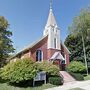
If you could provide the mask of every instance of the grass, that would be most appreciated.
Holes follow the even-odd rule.
[[[5,83],[0,83],[0,90],[43,90],[49,88],[55,87],[55,85],[48,84],[44,84],[40,86],[34,87],[21,88],[17,87],[11,86]]]
[[[85,75],[84,80],[90,80],[90,75],[86,76]]]

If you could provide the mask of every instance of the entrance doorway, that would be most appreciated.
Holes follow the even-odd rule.
[[[64,60],[60,62],[60,67],[61,71],[65,71],[66,69],[66,65]]]
[[[58,60],[54,60],[53,63],[55,65],[59,67],[61,71],[65,71],[66,67],[66,66],[65,62],[60,60],[61,59],[56,59]]]

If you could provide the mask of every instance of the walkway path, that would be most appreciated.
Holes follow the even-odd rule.
[[[88,81],[75,81],[67,83],[64,83],[64,85],[52,88],[48,89],[45,90],[69,90],[73,88],[81,88],[81,90],[90,90],[90,80],[86,80]]]
[[[60,71],[60,75],[63,76],[64,83],[73,82],[71,81],[76,81],[68,72],[64,71]]]

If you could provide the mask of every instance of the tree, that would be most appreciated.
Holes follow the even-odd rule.
[[[80,36],[75,36],[70,34],[70,36],[69,34],[65,41],[65,45],[67,46],[71,53],[70,56],[70,61],[77,61],[75,60],[80,61],[84,63],[83,53],[82,48],[83,50],[82,43]]]
[[[90,7],[89,7],[85,9],[83,9],[80,13],[80,15],[76,16],[73,21],[73,22],[69,28],[70,34],[71,34],[77,37],[79,36],[80,40],[79,39],[79,43],[81,39],[83,48],[81,51],[82,52],[83,50],[83,56],[85,61],[86,69],[87,67],[87,60],[89,60],[90,53],[87,52],[90,52],[90,44],[87,43],[90,43],[90,34],[89,36],[90,32]],[[87,73],[88,75],[88,70]]]
[[[71,25],[70,27],[69,25],[69,29],[70,33],[75,34],[73,35],[77,35],[78,34],[82,36],[82,34],[85,40],[88,38],[86,37],[90,38],[90,34],[89,36],[90,32],[90,7],[87,8],[82,10],[81,9],[80,15],[76,16],[74,19],[72,24]]]
[[[0,67],[4,65],[10,53],[14,52],[14,50],[11,39],[9,38],[12,36],[12,32],[8,30],[9,28],[9,24],[7,20],[2,16],[0,16]]]

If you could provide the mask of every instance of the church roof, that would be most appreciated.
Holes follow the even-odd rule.
[[[65,60],[65,59],[60,52],[55,52],[51,58],[49,59],[53,60],[60,59],[61,60]]]
[[[71,54],[71,53],[64,43],[61,42],[62,46],[66,49],[69,54]]]
[[[50,10],[48,18],[46,25],[46,27],[51,26],[57,25],[53,12],[51,7]]]
[[[44,36],[35,42],[34,42],[28,46],[27,46],[15,54],[11,59],[24,52],[31,49],[36,45],[43,40],[49,36],[46,36],[48,35]]]
[[[9,59],[12,59],[16,57],[20,54],[21,54],[26,51],[29,50],[30,50],[36,45],[46,38],[48,38],[48,34],[47,36],[44,36],[35,42],[31,44],[25,48],[24,48],[18,52],[11,58]],[[54,58],[59,59],[65,60],[62,55],[58,52],[54,53],[54,55],[50,58],[52,59],[56,59]],[[69,54],[71,54],[67,47],[66,47],[64,43],[61,42],[60,44],[62,44],[65,49],[66,49]]]

